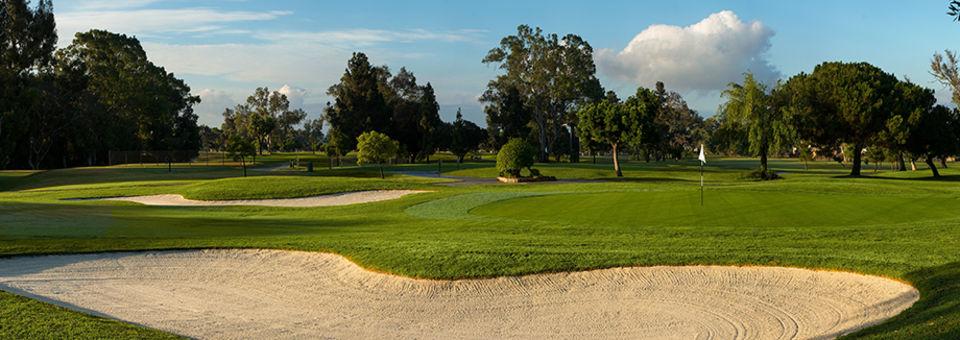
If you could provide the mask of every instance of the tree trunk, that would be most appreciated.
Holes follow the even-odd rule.
[[[538,138],[539,142],[538,151],[538,161],[543,162],[549,162],[547,150],[547,130],[545,118],[541,117],[536,118],[536,123],[538,127]]]
[[[760,154],[760,162],[761,178],[765,179],[767,178],[768,168],[768,157],[767,152],[766,150],[762,150]]]
[[[916,160],[915,158],[911,158],[910,162],[911,164],[911,171],[917,171]]]
[[[904,157],[902,152],[898,152],[898,155],[897,160],[898,166],[897,171],[904,171],[908,170],[906,168]]]
[[[933,161],[933,157],[931,156],[926,156],[925,161],[928,166],[932,172],[934,178],[939,178],[940,176],[939,172],[935,165]]]
[[[851,165],[851,171],[850,176],[857,177],[861,176],[861,170],[862,166],[861,162],[862,156],[862,146],[858,143],[854,145],[853,156],[853,161]]]
[[[379,166],[379,170],[381,178],[381,179],[385,179],[385,177],[383,169],[383,165],[382,162]]]
[[[611,143],[612,149],[612,154],[615,172],[617,177],[623,177],[622,172],[619,161],[618,152],[618,145],[617,143],[613,143],[612,145]]]
[[[243,177],[247,177],[245,162],[245,157],[241,157],[241,161],[242,167]]]
[[[940,160],[941,167],[945,169],[948,168],[947,164],[946,157],[941,157]]]
[[[569,158],[570,163],[580,163],[580,142],[579,138],[576,133],[576,127],[570,126],[571,133],[570,160]]]

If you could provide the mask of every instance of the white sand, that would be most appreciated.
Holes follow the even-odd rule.
[[[337,206],[375,202],[400,198],[406,195],[427,192],[418,190],[378,190],[374,191],[360,191],[300,198],[278,199],[230,200],[193,200],[187,199],[180,195],[169,194],[165,195],[158,195],[123,197],[102,198],[96,200],[119,201],[126,201],[155,206],[256,206],[279,207],[312,207]]]
[[[476,280],[439,281],[411,279],[367,271],[334,254],[264,250],[204,250],[23,257],[0,260],[0,288],[77,309],[197,338],[504,338],[579,338],[778,339],[835,337],[892,317],[917,301],[919,292],[905,284],[884,278],[848,273],[772,267],[639,267]]]

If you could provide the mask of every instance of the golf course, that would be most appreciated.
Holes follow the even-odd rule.
[[[41,171],[0,171],[0,261],[31,258],[35,255],[118,253],[145,251],[209,249],[289,250],[335,254],[366,271],[405,278],[440,280],[480,279],[618,268],[665,266],[725,266],[806,268],[821,271],[867,274],[905,283],[919,291],[919,300],[900,314],[847,336],[854,338],[953,338],[960,335],[960,256],[956,246],[960,240],[960,189],[953,180],[960,177],[951,166],[937,181],[927,177],[928,172],[876,172],[860,178],[846,178],[846,169],[833,162],[812,162],[807,170],[796,160],[771,160],[771,165],[784,179],[760,182],[743,177],[756,163],[748,159],[712,160],[704,169],[704,199],[701,205],[697,162],[624,162],[624,178],[614,178],[609,164],[537,164],[544,173],[558,177],[558,182],[514,185],[468,181],[496,176],[492,161],[445,165],[441,176],[411,175],[437,171],[436,163],[388,167],[386,179],[380,179],[375,167],[346,167],[310,172],[278,168],[269,156],[259,168],[273,169],[238,178],[239,168],[180,164],[169,172],[165,165],[99,167]],[[101,315],[4,292],[0,294],[0,338],[171,338],[179,335]],[[380,202],[322,207],[203,206],[152,206],[131,202],[91,200],[119,196],[178,195],[197,200],[283,199],[372,190],[416,190],[414,194]]]

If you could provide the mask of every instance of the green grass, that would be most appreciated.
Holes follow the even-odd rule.
[[[186,198],[201,200],[227,200],[250,199],[290,198],[314,196],[328,194],[372,190],[391,190],[423,188],[423,184],[431,181],[415,177],[404,176],[399,179],[392,177],[388,180],[367,178],[334,177],[264,176],[251,180],[243,178],[232,178],[206,181],[186,186],[181,192]]]
[[[756,161],[736,159],[711,161],[706,170],[705,206],[699,207],[699,171],[693,162],[626,163],[624,179],[614,179],[609,164],[586,163],[537,165],[547,175],[596,181],[570,183],[457,187],[432,185],[432,181],[395,174],[381,181],[373,168],[318,169],[313,175],[302,172],[265,173],[243,179],[236,168],[183,168],[167,174],[164,170],[134,167],[56,170],[24,176],[0,172],[0,213],[0,256],[128,250],[227,247],[290,249],[337,252],[370,269],[417,277],[446,279],[511,275],[638,265],[743,264],[838,269],[892,277],[908,281],[921,290],[922,298],[914,307],[889,322],[857,333],[854,337],[883,338],[960,338],[960,216],[955,213],[960,205],[960,171],[946,168],[944,180],[930,180],[928,172],[867,172],[868,178],[844,178],[846,171],[834,162],[815,162],[807,172],[800,163],[777,159],[772,164],[786,178],[768,183],[739,179]],[[0,292],[0,338],[159,338],[162,333],[61,309],[39,302]],[[424,188],[434,191],[391,201],[352,206],[311,208],[217,207],[152,207],[120,202],[65,201],[61,198],[178,193],[194,198],[225,199],[309,196],[324,193],[385,188]],[[444,167],[447,175],[495,176],[490,162]],[[437,164],[390,166],[391,171],[433,171]]]

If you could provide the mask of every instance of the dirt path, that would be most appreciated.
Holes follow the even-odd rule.
[[[158,195],[104,198],[95,200],[118,201],[124,201],[156,206],[256,206],[279,207],[309,207],[338,206],[397,199],[410,194],[422,193],[428,191],[414,190],[379,190],[375,191],[365,191],[342,193],[300,198],[278,199],[234,200],[189,200],[180,195]]]
[[[264,250],[200,250],[23,257],[0,260],[0,285],[2,289],[77,309],[198,338],[585,338],[776,339],[834,337],[881,321],[906,309],[918,299],[918,291],[907,285],[883,278],[847,273],[771,267],[639,267],[476,280],[440,281],[411,279],[367,271],[336,254]]]

